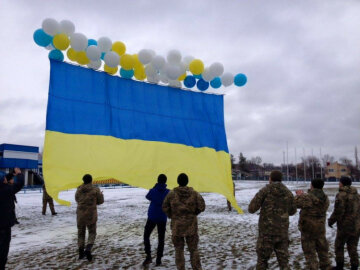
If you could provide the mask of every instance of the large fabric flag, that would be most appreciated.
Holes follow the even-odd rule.
[[[79,186],[82,182],[83,175],[89,173],[96,180],[112,178],[131,185],[148,189],[154,186],[160,173],[167,174],[169,188],[177,187],[177,176],[181,173],[186,173],[189,177],[189,185],[199,192],[214,192],[224,195],[238,211],[242,212],[236,203],[233,192],[230,158],[227,145],[224,122],[223,107],[223,96],[189,91],[125,79],[89,69],[51,60],[50,82],[47,115],[43,165],[44,177],[48,193],[59,203],[69,205],[69,202],[59,199],[59,192]]]

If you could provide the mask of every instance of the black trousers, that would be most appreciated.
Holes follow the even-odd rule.
[[[164,244],[165,235],[166,227],[166,222],[154,222],[149,219],[147,219],[144,232],[144,238],[145,252],[147,256],[151,256],[151,251],[150,236],[155,227],[157,226],[158,236],[158,240],[157,257],[160,258],[163,256]]]
[[[9,228],[4,228],[0,229],[0,270],[4,270],[7,262],[7,260],[9,249],[11,238],[11,227],[7,227]]]

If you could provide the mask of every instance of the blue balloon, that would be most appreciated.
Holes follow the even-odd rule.
[[[48,56],[50,60],[51,59],[59,61],[63,61],[64,60],[64,56],[62,52],[59,50],[54,50],[50,51]]]
[[[88,46],[94,45],[97,46],[97,41],[93,39],[89,39],[88,42]]]
[[[190,76],[186,76],[185,80],[184,78],[184,83],[185,87],[190,88],[194,87],[196,83],[196,80],[194,76],[188,75]]]
[[[104,60],[105,52],[102,52],[101,55],[101,59]]]
[[[132,70],[128,70],[121,68],[120,71],[120,76],[127,79],[131,79],[134,75],[134,70],[130,69]]]
[[[197,81],[197,87],[200,91],[204,91],[208,89],[209,85],[209,82],[206,81],[202,79],[201,79]]]
[[[211,87],[216,89],[221,87],[222,84],[221,79],[220,77],[215,77],[210,83]]]
[[[41,29],[37,29],[34,33],[33,36],[33,38],[36,44],[40,46],[45,47],[49,45],[52,41],[53,37],[47,34]]]
[[[192,75],[197,79],[202,79],[202,74],[197,74],[199,75]]]
[[[245,85],[247,81],[247,79],[246,75],[240,73],[238,74],[234,77],[234,83],[235,85],[240,87]]]

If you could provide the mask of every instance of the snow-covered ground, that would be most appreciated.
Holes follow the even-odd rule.
[[[78,261],[77,256],[76,204],[74,202],[74,190],[63,192],[60,197],[72,202],[71,207],[55,205],[58,216],[51,216],[48,208],[46,217],[41,214],[42,198],[42,193],[36,192],[18,193],[17,215],[21,225],[13,226],[8,265],[8,269],[143,269],[142,264],[145,257],[143,249],[143,231],[147,216],[148,201],[144,198],[148,190],[137,188],[119,188],[117,189],[104,189],[105,203],[98,208],[99,215],[97,237],[93,252],[94,258],[93,262],[89,263],[85,260]],[[255,248],[257,236],[257,228],[258,214],[251,215],[247,211],[247,207],[251,199],[266,182],[242,181],[236,183],[236,199],[246,214],[241,215],[233,211],[228,213],[225,197],[215,194],[203,194],[206,204],[206,211],[199,216],[200,251],[203,269],[253,269],[256,264],[256,255]],[[298,213],[290,221],[290,255],[291,269],[304,269],[304,259],[302,253],[300,241],[300,234],[297,228]],[[171,241],[169,223],[168,224],[163,261],[163,266],[157,267],[150,265],[149,269],[176,269],[174,261],[174,249]],[[337,191],[337,184],[326,184],[325,190],[331,202],[328,214],[333,210],[334,197]],[[327,237],[330,244],[331,256],[334,257],[334,244],[336,229],[327,228]],[[307,189],[310,184],[298,183],[291,183],[286,185],[293,191],[297,189]],[[154,257],[157,244],[156,229],[151,237]],[[270,269],[278,269],[274,253],[270,263]],[[188,252],[186,251],[187,268],[191,269]]]

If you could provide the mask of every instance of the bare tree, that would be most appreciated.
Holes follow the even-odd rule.
[[[340,163],[341,163],[348,167],[351,166],[352,166],[352,160],[346,157],[342,157],[339,159]]]
[[[328,163],[334,163],[335,159],[334,157],[328,154],[325,154],[322,158],[322,164],[325,168],[326,167]]]
[[[257,157],[252,157],[250,161],[250,163],[258,165],[261,165],[262,161],[262,158],[259,156],[255,156]]]

